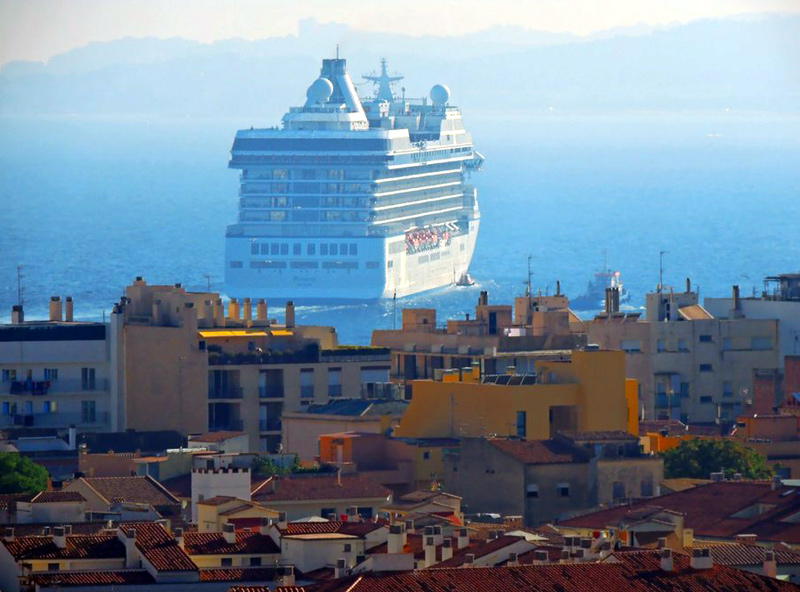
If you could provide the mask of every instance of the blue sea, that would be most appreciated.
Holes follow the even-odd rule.
[[[465,113],[466,123],[486,161],[484,170],[470,179],[479,189],[483,219],[471,272],[478,284],[470,288],[449,288],[397,301],[396,318],[392,302],[303,307],[298,310],[299,322],[335,325],[343,343],[369,343],[372,328],[391,328],[403,307],[436,307],[442,320],[473,311],[480,290],[489,290],[491,303],[509,303],[524,290],[528,254],[532,256],[533,289],[552,292],[558,279],[567,295],[578,296],[606,256],[609,266],[619,271],[637,309],[659,280],[659,251],[664,251],[664,283],[682,287],[688,275],[703,296],[729,294],[732,284],[741,284],[743,293],[761,289],[764,275],[800,270],[800,116],[720,110],[716,112],[642,113]],[[137,118],[122,119],[62,117],[33,119],[0,118],[0,320],[7,320],[17,299],[17,265],[21,265],[26,317],[44,318],[50,295],[74,296],[77,319],[103,319],[135,276],[143,274],[150,283],[182,283],[192,289],[206,289],[209,273],[212,289],[222,291],[225,225],[236,219],[237,172],[227,169],[227,156],[236,128],[272,125],[274,121]],[[269,308],[280,319],[283,303],[272,302]]]

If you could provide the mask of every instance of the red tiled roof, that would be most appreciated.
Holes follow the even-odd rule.
[[[604,529],[625,520],[633,519],[660,510],[667,510],[685,515],[685,525],[694,529],[696,535],[717,538],[731,538],[736,534],[745,532],[758,534],[759,538],[789,542],[800,541],[800,525],[778,522],[781,508],[789,513],[800,511],[800,496],[786,487],[772,492],[770,483],[760,482],[720,482],[709,484],[592,513],[562,521],[557,525],[597,529]],[[767,511],[749,518],[732,518],[731,516],[758,503],[777,506],[775,511]],[[787,538],[788,534],[797,538]]]
[[[548,561],[553,562],[558,562],[561,557],[563,546],[547,545],[539,545],[534,549],[518,555],[518,562],[521,564],[531,564],[534,560],[536,551],[547,551],[548,555]]]
[[[279,572],[279,568],[273,567],[239,567],[237,568],[221,568],[201,569],[200,574],[201,582],[264,582],[273,583]],[[295,573],[297,576],[297,569]]]
[[[764,563],[766,552],[770,549],[753,544],[714,542],[707,542],[694,540],[694,548],[709,548],[715,564],[734,566],[760,565]],[[800,553],[787,550],[773,549],[777,565],[800,565]]]
[[[4,526],[13,528],[15,537],[40,536],[44,535],[45,529],[49,529],[46,536],[50,536],[53,527],[65,526],[64,522],[54,523],[9,524]],[[81,535],[114,534],[108,528],[108,521],[91,521],[89,522],[84,522],[66,523],[71,529],[72,535]]]
[[[216,432],[211,432],[190,438],[190,442],[217,443],[221,442],[225,440],[245,435],[245,432],[235,431],[220,431]]]
[[[718,565],[702,571],[689,568],[689,557],[674,556],[675,569],[670,573],[660,570],[657,552],[618,553],[619,562],[530,565],[511,567],[437,568],[385,575],[373,574],[353,576],[318,585],[317,592],[429,592],[493,592],[499,590],[538,592],[649,592],[656,590],[667,592],[729,592],[733,591],[776,592],[800,590],[797,585],[761,576],[753,573]]]
[[[298,475],[273,477],[264,481],[255,488],[252,494],[252,500],[268,504],[272,502],[287,501],[348,499],[387,498],[391,497],[391,491],[375,481],[358,475],[342,475],[339,481],[337,475]]]
[[[87,501],[80,492],[74,491],[43,491],[36,495],[31,499],[31,503],[61,503],[82,502]]]
[[[280,554],[280,549],[270,536],[254,532],[236,532],[236,543],[232,544],[227,543],[222,533],[184,533],[184,550],[190,555],[243,554]]]
[[[158,571],[170,572],[175,571],[196,571],[197,567],[173,537],[169,535],[161,525],[154,523],[138,523],[134,524],[126,524],[119,526],[126,535],[131,529],[135,530],[137,547],[145,559]]]
[[[18,501],[29,501],[32,497],[32,495],[28,493],[11,493],[9,494],[0,494],[0,510],[5,510],[9,508],[12,504]]]
[[[125,557],[125,546],[113,535],[67,535],[66,540],[66,547],[60,548],[56,545],[52,536],[32,536],[16,537],[12,540],[3,540],[2,542],[13,557],[18,560],[47,559],[91,559]]]
[[[484,541],[477,541],[461,549],[454,549],[454,553],[453,557],[446,561],[440,563],[435,567],[440,568],[445,568],[462,566],[466,561],[466,554],[473,554],[476,559],[483,557],[508,546],[526,540],[522,537],[503,535],[496,539]]]
[[[527,464],[548,464],[582,462],[586,462],[586,455],[574,447],[564,442],[556,440],[526,440],[494,438],[487,440],[490,444],[521,462]]]
[[[155,507],[162,506],[179,505],[180,501],[176,498],[157,481],[149,476],[131,476],[127,477],[84,477],[80,479],[110,503],[116,500],[132,503],[148,504]]]
[[[146,570],[120,570],[118,571],[64,571],[41,573],[37,573],[30,576],[31,581],[40,587],[53,587],[58,588],[76,586],[103,586],[126,585],[141,585],[154,584],[155,580]]]
[[[376,522],[370,521],[357,522],[341,521],[288,522],[286,528],[280,529],[281,535],[325,534],[332,533],[339,533],[362,537],[387,525],[389,523],[383,519]]]

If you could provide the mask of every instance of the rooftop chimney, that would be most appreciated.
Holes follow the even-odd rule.
[[[73,322],[74,314],[73,299],[71,296],[67,296],[65,302],[65,322]]]
[[[180,548],[184,548],[184,536],[183,529],[179,527],[174,529],[173,534],[173,535],[177,542]]]
[[[11,320],[12,324],[22,324],[24,321],[24,313],[22,305],[13,305],[12,308],[12,313]]]
[[[473,553],[465,554],[465,558],[464,567],[473,567],[475,559],[475,555]]]
[[[519,555],[515,552],[510,552],[508,558],[507,562],[507,566],[515,566],[519,565],[518,556]]]
[[[453,542],[451,538],[446,538],[443,542],[441,550],[441,557],[442,561],[446,561],[452,558],[453,554]]]
[[[238,300],[235,298],[231,298],[229,302],[229,312],[228,316],[231,321],[236,321],[240,320],[240,306]]]
[[[285,318],[285,325],[286,329],[295,327],[295,310],[293,301],[289,301],[286,303]]]
[[[414,521],[412,520],[406,520],[404,525],[406,533],[414,533],[415,528],[414,527]]]
[[[661,570],[669,572],[673,571],[673,563],[672,550],[668,548],[664,548],[659,551],[660,562],[660,566]]]
[[[690,568],[698,570],[703,570],[710,569],[713,565],[713,559],[708,548],[693,548],[690,563]]]
[[[686,293],[690,293],[691,291],[691,280],[688,276],[686,279]]]
[[[13,527],[6,527],[4,530],[4,540],[8,541],[12,541],[14,540],[14,536],[15,530]]]
[[[399,554],[403,552],[403,548],[405,543],[404,538],[403,526],[399,524],[392,524],[389,528],[389,532],[387,542],[387,552],[390,554]]]
[[[252,306],[251,299],[247,296],[244,300],[244,323],[248,326],[250,326],[252,322]]]
[[[468,532],[466,528],[461,528],[458,532],[457,541],[457,545],[458,549],[463,549],[469,545],[469,541]]]
[[[424,541],[425,567],[430,567],[436,563],[436,549],[435,540],[433,536],[425,536]]]
[[[733,304],[733,311],[737,311],[741,310],[740,295],[739,285],[734,285],[732,290]]]
[[[336,565],[334,569],[334,579],[339,579],[345,575],[346,570],[347,562],[345,558],[340,558],[336,560]]]
[[[765,554],[763,565],[763,571],[762,575],[772,578],[777,578],[777,564],[775,554],[773,550],[767,550]]]
[[[279,512],[278,523],[278,528],[283,529],[287,528],[287,517],[286,512]]]
[[[560,280],[557,280],[556,283],[556,296],[560,296],[561,294],[561,287]]]
[[[489,302],[488,297],[488,291],[481,291],[479,296],[478,305],[481,306],[487,306]]]
[[[258,300],[257,307],[257,321],[267,321],[267,313],[268,313],[266,301],[263,298]]]
[[[128,569],[138,568],[140,565],[138,554],[136,548],[136,529],[131,528],[124,532],[124,542],[126,550],[126,555],[125,568]]]
[[[64,527],[54,527],[52,533],[53,531],[53,541],[56,546],[60,549],[66,548],[66,531]]]
[[[236,544],[236,535],[235,528],[234,524],[230,523],[223,523],[223,537],[228,544],[232,545]]]
[[[272,521],[270,518],[262,517],[259,523],[259,531],[258,529],[259,534],[266,536],[269,535],[270,528],[272,525]]]
[[[58,322],[62,321],[62,304],[60,296],[52,296],[50,300],[49,313],[49,320],[53,322]]]
[[[218,327],[225,327],[226,323],[223,300],[221,298],[217,298],[214,303],[214,316],[215,320],[214,324]]]
[[[295,579],[294,566],[290,565],[286,565],[282,567],[283,574],[282,577],[282,587],[294,587],[296,582]]]

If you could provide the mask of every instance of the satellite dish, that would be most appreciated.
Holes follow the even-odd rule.
[[[307,106],[317,104],[322,104],[326,103],[333,93],[334,88],[332,82],[326,78],[320,77],[311,84],[307,91]]]
[[[436,84],[431,88],[430,93],[430,97],[435,107],[436,106],[443,106],[447,104],[450,98],[450,89],[445,85],[440,84]]]

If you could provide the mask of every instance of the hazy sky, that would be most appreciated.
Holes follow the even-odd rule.
[[[234,37],[255,39],[296,33],[298,20],[307,18],[346,24],[358,29],[413,34],[455,35],[497,25],[516,25],[531,29],[586,34],[594,31],[637,24],[660,25],[685,22],[701,18],[772,12],[800,12],[800,0],[404,0],[400,1],[350,0],[0,0],[0,64],[19,59],[44,61],[52,56],[94,41],[107,41],[128,36],[182,37],[207,42]]]

